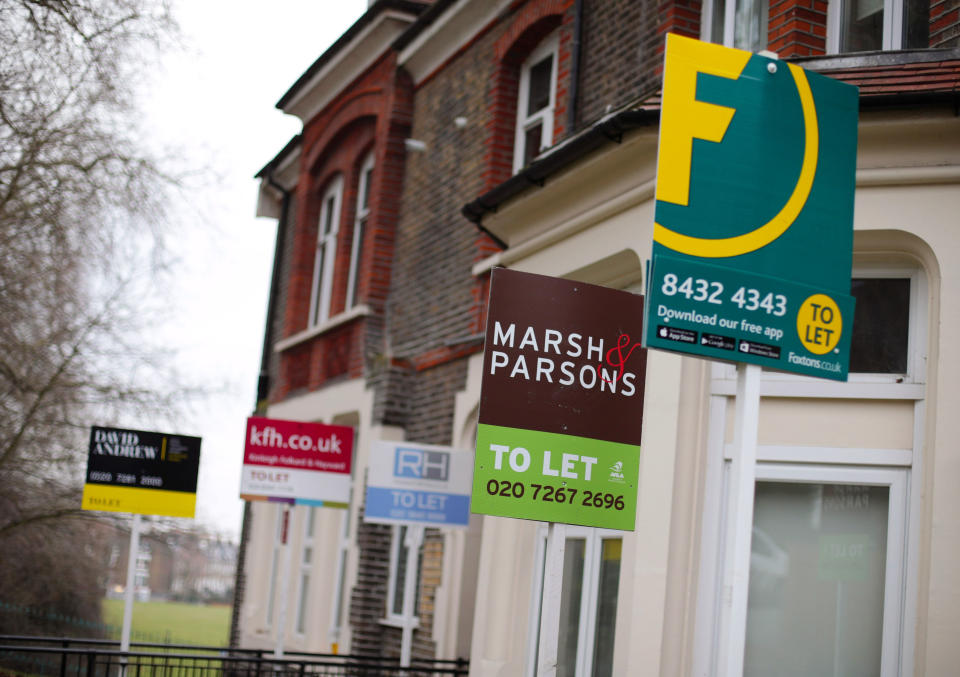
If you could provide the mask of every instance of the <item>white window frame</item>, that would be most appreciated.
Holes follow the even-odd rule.
[[[401,533],[404,528],[400,525],[393,525],[388,584],[386,616],[381,622],[387,625],[399,627],[409,627],[415,629],[419,626],[419,617],[416,613],[416,604],[414,598],[416,591],[416,581],[420,579],[422,572],[420,553],[423,543],[423,526],[405,525],[405,538],[401,539]],[[398,567],[402,544],[407,548],[405,571],[406,576],[403,589],[404,595],[402,609],[410,608],[410,613],[394,613],[396,598]]]
[[[343,188],[343,178],[338,175],[329,184],[322,197],[317,222],[317,237],[312,280],[309,323],[311,327],[322,324],[329,318],[340,216]],[[328,210],[327,203],[333,199],[332,209]],[[329,218],[333,223],[328,223]]]
[[[297,593],[296,597],[297,601],[294,617],[294,632],[300,636],[306,635],[307,625],[307,612],[308,608],[307,599],[310,588],[309,583],[313,576],[313,568],[316,561],[316,549],[314,545],[314,535],[316,519],[316,506],[304,505],[304,529],[302,541]]]
[[[524,168],[525,144],[525,135],[527,130],[538,123],[542,124],[542,146],[537,151],[537,155],[545,148],[552,144],[558,74],[559,36],[558,32],[554,32],[541,41],[521,65],[519,86],[517,99],[515,139],[513,165],[514,174]],[[545,108],[530,116],[524,113],[529,95],[531,68],[548,56],[552,56],[549,103]]]
[[[903,26],[904,14],[906,9],[904,0],[884,0],[883,13],[883,31],[881,49],[885,51],[902,49],[903,41]],[[827,54],[839,54],[842,29],[843,3],[850,0],[832,0],[828,2],[827,25]]]
[[[909,278],[911,282],[908,339],[908,374],[850,374],[847,384],[777,372],[762,372],[761,397],[786,397],[913,401],[915,406],[911,449],[865,449],[769,446],[758,446],[756,479],[778,479],[793,473],[795,478],[812,477],[810,481],[891,486],[889,528],[904,529],[899,542],[895,544],[888,533],[887,595],[896,594],[897,606],[885,607],[882,676],[912,677],[917,613],[918,555],[921,524],[927,335],[928,327],[928,283],[924,271],[917,264],[904,260],[893,262],[860,254],[851,274],[853,278]],[[734,553],[726,553],[726,540],[732,533],[727,526],[726,511],[729,504],[731,448],[724,444],[728,407],[734,407],[732,396],[736,391],[736,367],[714,362],[712,369],[707,458],[711,459],[706,470],[696,626],[695,633],[694,674],[712,677],[724,677],[719,665],[726,639],[721,620],[730,591],[724,592],[724,570]],[[896,569],[891,569],[890,555],[901,557]],[[890,473],[900,473],[900,479],[892,480]],[[890,578],[890,570],[899,575],[897,579]]]
[[[583,579],[581,595],[576,664],[574,674],[578,677],[592,675],[595,639],[597,606],[599,590],[599,579],[603,539],[623,539],[625,533],[615,530],[567,525],[564,528],[564,539],[585,539]],[[534,576],[531,598],[524,677],[535,677],[538,649],[545,566],[547,529],[545,524],[538,528],[533,572]]]
[[[349,310],[359,303],[358,286],[361,260],[363,253],[363,241],[366,237],[370,211],[369,204],[370,181],[374,167],[374,154],[371,150],[362,163],[359,174],[356,207],[356,213],[353,226],[350,263],[349,267],[347,293],[345,309]],[[368,199],[366,204],[363,203],[365,194]]]

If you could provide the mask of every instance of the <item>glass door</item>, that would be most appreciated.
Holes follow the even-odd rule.
[[[744,660],[744,677],[775,675],[786,677],[871,677],[896,674],[899,654],[898,625],[900,614],[905,505],[904,491],[906,471],[900,470],[757,465]]]

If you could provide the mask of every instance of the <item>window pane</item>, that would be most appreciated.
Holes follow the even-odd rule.
[[[367,210],[369,206],[370,187],[371,185],[373,169],[371,168],[366,170],[362,179],[362,192],[360,206],[363,211]]]
[[[313,316],[316,323],[322,318],[322,311],[321,313],[323,294],[324,268],[326,256],[326,243],[324,242],[319,244],[317,249],[315,266],[316,270],[314,281],[315,285],[314,296],[315,294],[315,306]]]
[[[757,482],[756,487],[748,601],[744,676],[808,677],[812,675],[836,675],[846,677],[875,677],[880,671],[889,491],[888,487],[776,482]]]
[[[909,49],[914,48],[925,48],[929,47],[930,13],[930,0],[904,0],[905,10],[903,48]]]
[[[308,600],[307,601],[309,586],[309,573],[303,573],[301,577],[300,597],[298,603],[298,608],[296,624],[296,633],[303,633],[305,629],[305,619]]]
[[[724,38],[725,12],[726,5],[725,0],[714,0],[712,7],[712,16],[711,41],[717,44],[723,44]]]
[[[766,0],[738,0],[736,7],[734,47],[753,52],[765,49],[767,45],[768,19],[768,4]]]
[[[612,677],[612,661],[614,644],[618,590],[622,547],[622,539],[603,539],[602,543],[599,576],[597,608],[592,677]]]
[[[327,199],[324,208],[324,212],[322,220],[322,234],[326,235],[331,232],[334,219],[335,198],[332,196]]]
[[[539,122],[534,125],[525,131],[524,140],[523,166],[529,165],[539,153],[542,143],[543,124]]]
[[[574,677],[575,673],[579,633],[580,612],[583,586],[583,575],[586,540],[582,538],[567,538],[565,545],[564,562],[562,578],[559,632],[557,677]]]
[[[863,278],[851,280],[851,293],[856,299],[856,305],[852,338],[849,370],[853,372],[874,373],[907,373],[910,290],[910,279]]]
[[[530,68],[529,87],[527,110],[528,117],[549,106],[550,100],[550,92],[552,77],[552,67],[553,57],[551,54]]]
[[[883,20],[884,0],[846,0],[843,4],[843,12],[841,32],[841,52],[851,52],[878,50],[882,49],[883,41]]]
[[[354,247],[355,259],[351,262],[352,268],[352,288],[350,292],[351,304],[353,306],[357,305],[359,301],[360,263],[362,256],[365,231],[366,218],[356,221],[354,236],[356,240]]]

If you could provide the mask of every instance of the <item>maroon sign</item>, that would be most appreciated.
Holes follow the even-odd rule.
[[[561,279],[498,268],[492,274],[479,423],[563,434],[634,445],[640,445],[646,361],[646,351],[639,346],[642,334],[643,297],[632,293]]]

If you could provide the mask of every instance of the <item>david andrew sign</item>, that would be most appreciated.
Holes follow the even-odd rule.
[[[645,344],[650,347],[846,381],[854,305],[850,292],[858,106],[857,88],[769,57],[672,35],[667,35],[652,258],[648,276]]]
[[[471,508],[476,513],[629,530],[634,529],[646,358],[641,346],[643,299],[638,295],[582,283],[504,269],[492,271]]]
[[[241,498],[248,500],[266,500],[319,506],[344,507],[349,503],[354,432],[352,427],[271,419],[251,416],[247,422],[245,450],[241,484]]]
[[[82,499],[82,509],[176,517],[194,517],[195,510],[201,439],[197,437],[145,431],[93,426],[91,430],[88,453],[88,464]]]

